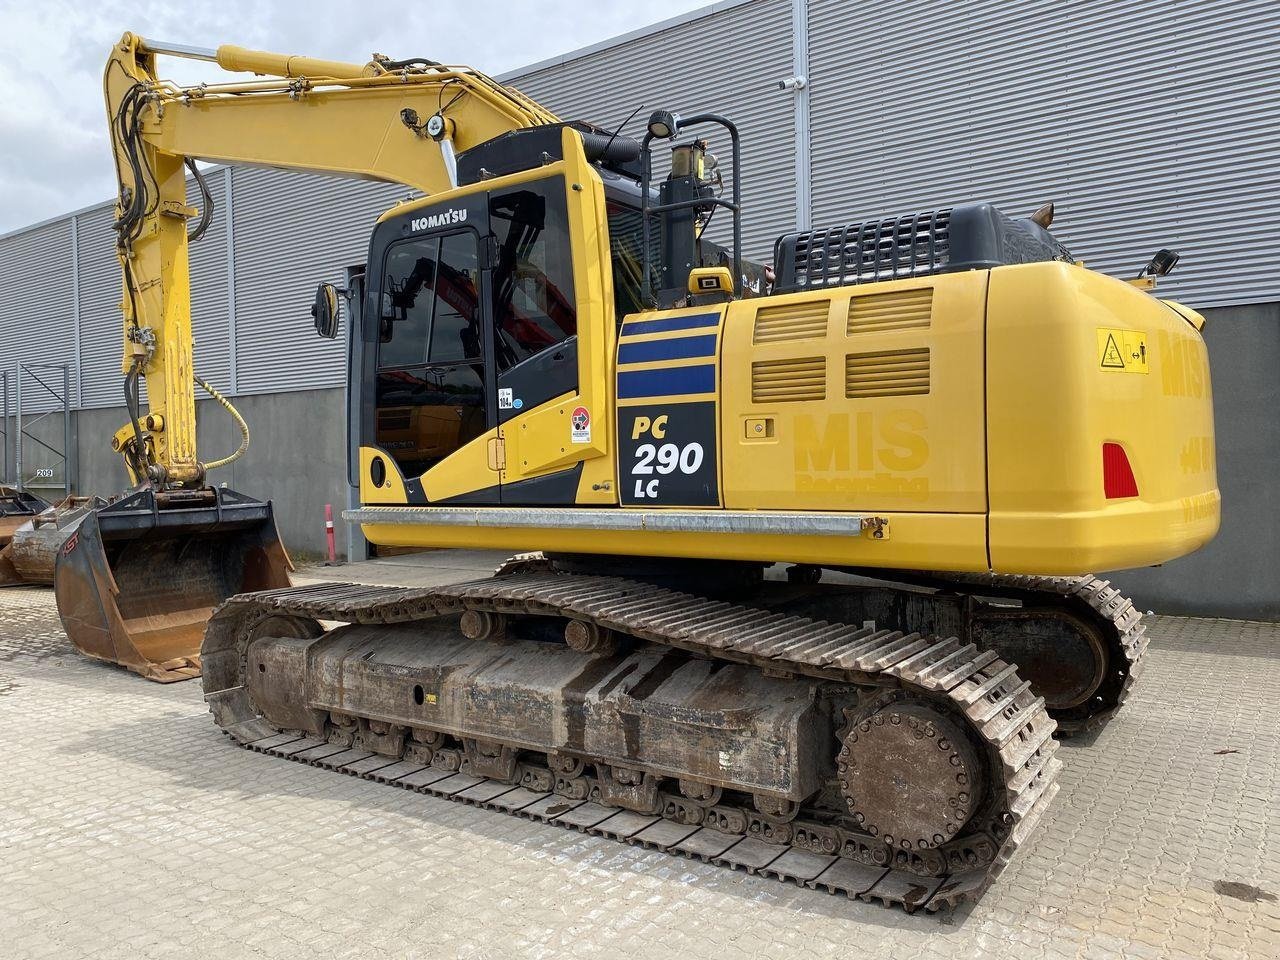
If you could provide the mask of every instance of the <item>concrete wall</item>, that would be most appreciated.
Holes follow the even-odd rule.
[[[1280,428],[1280,303],[1205,309],[1215,409],[1218,480],[1223,499],[1221,529],[1215,540],[1197,553],[1156,568],[1116,573],[1112,579],[1144,608],[1160,612],[1256,619],[1280,619]]]
[[[324,504],[333,504],[338,556],[346,556],[346,526],[339,518],[347,497],[345,454],[345,413],[341,388],[235,398],[235,404],[251,427],[251,445],[245,457],[228,467],[211,472],[210,480],[251,496],[273,500],[280,534],[293,556],[325,554]],[[109,438],[128,418],[122,408],[82,410],[73,414],[73,438],[77,440],[78,472],[73,492],[109,496],[123,491],[129,483],[121,458],[110,449]],[[212,400],[198,401],[197,422],[202,458],[218,459],[238,447],[240,435],[229,415]],[[61,449],[61,415],[36,424],[37,435],[56,432],[49,442]],[[27,440],[23,458],[34,465],[52,456]]]

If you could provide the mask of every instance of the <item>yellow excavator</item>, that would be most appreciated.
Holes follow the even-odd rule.
[[[1219,515],[1208,368],[1200,314],[1152,293],[1177,256],[1163,249],[1130,281],[1087,270],[1050,231],[1052,206],[1014,219],[981,202],[779,237],[769,267],[742,256],[739,133],[727,117],[654,112],[641,141],[555,115],[476,70],[417,59],[343,63],[245,50],[159,44],[127,33],[110,55],[106,82],[132,242],[168,251],[124,260],[135,306],[125,348],[144,357],[178,351],[173,380],[190,389],[189,342],[186,308],[184,165],[199,158],[400,182],[427,195],[388,210],[373,228],[365,274],[350,287],[352,478],[361,504],[346,514],[375,545],[523,550],[484,580],[431,588],[325,584],[236,595],[216,607],[201,646],[205,696],[217,723],[240,744],[271,755],[912,910],[938,910],[978,896],[1024,843],[1058,788],[1055,732],[1096,727],[1122,704],[1148,641],[1135,606],[1091,571],[1156,564],[1196,550],[1216,533]],[[200,481],[193,456],[179,470],[173,443],[190,425],[170,418],[122,435],[164,483]],[[183,87],[159,79],[158,55],[203,59],[259,77]],[[312,310],[318,333],[337,335],[339,291],[321,283]],[[709,152],[708,135],[729,143],[727,164]],[[654,153],[669,151],[669,174],[654,177]]]

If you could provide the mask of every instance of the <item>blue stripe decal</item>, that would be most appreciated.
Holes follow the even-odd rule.
[[[719,326],[721,314],[717,313],[690,315],[649,320],[627,322],[622,326],[621,336],[625,337],[635,335]]]
[[[715,385],[715,364],[702,365],[651,370],[619,372],[618,377],[618,398],[625,399],[671,396],[675,395],[713,393]]]
[[[622,344],[619,348],[618,363],[623,364],[706,357],[713,357],[715,353],[717,336],[713,334],[651,341],[646,341]]]

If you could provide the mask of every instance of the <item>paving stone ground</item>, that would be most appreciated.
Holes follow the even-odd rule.
[[[0,762],[0,957],[314,957],[529,958],[590,957],[1145,958],[1280,958],[1280,624],[1153,617],[1150,664],[1128,705],[1103,732],[1065,745],[1062,790],[1037,834],[979,904],[942,916],[913,916],[250,753],[216,732],[196,681],[164,686],[77,656],[62,636],[49,590],[0,590],[0,723],[7,734]],[[402,559],[331,572],[374,582],[464,579],[491,568],[490,558],[440,554],[430,561]]]

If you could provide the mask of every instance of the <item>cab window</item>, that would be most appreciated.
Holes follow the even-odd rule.
[[[500,373],[576,334],[577,312],[564,180],[559,177],[491,193],[489,203],[490,225],[497,245],[493,284],[496,365]]]
[[[639,209],[611,198],[607,203],[607,219],[612,266],[616,321],[620,324],[624,317],[644,310],[643,291],[643,220]],[[656,267],[659,262],[660,239],[658,228],[651,229],[650,256],[651,289],[655,290],[660,286],[656,274]]]
[[[386,368],[475,359],[482,357],[478,292],[479,268],[478,242],[475,233],[467,232],[413,239],[393,245],[386,255],[381,296],[379,367]]]
[[[478,234],[466,231],[408,239],[391,245],[385,255],[379,302],[378,368],[375,387],[375,444],[393,457],[406,477],[416,477],[486,431],[485,375],[479,298],[480,280]]]

